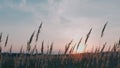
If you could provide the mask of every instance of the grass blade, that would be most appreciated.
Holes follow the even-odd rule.
[[[12,52],[12,46],[11,44],[10,51],[9,53],[11,54]]]
[[[5,43],[5,48],[7,46],[8,40],[9,35],[7,35]]]
[[[2,33],[0,33],[0,44],[2,41]]]
[[[31,44],[32,41],[35,33],[35,31],[34,31],[31,36],[28,42],[28,44]]]
[[[42,27],[42,21],[38,29],[36,36],[36,43],[38,41],[38,37],[39,37],[40,30]]]
[[[81,38],[78,43],[77,46],[77,51],[82,40],[82,38]]]
[[[103,51],[104,50],[107,43],[105,42],[103,45],[102,49],[101,50],[102,53]]]
[[[53,47],[53,43],[51,43],[49,54],[51,55],[52,53]]]
[[[31,36],[28,42],[27,43],[27,51],[30,52],[31,46],[30,45],[33,39],[35,32],[36,31],[34,31]]]
[[[103,37],[105,29],[108,23],[108,21],[107,21],[104,26],[101,33],[101,39]]]
[[[44,50],[44,39],[42,42],[41,50],[41,54],[43,54]]]
[[[85,44],[86,44],[91,33],[92,29],[92,27],[87,35],[86,39],[85,40]]]

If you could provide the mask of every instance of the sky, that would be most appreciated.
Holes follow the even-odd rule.
[[[7,35],[8,33],[9,35],[9,39],[7,47],[2,50],[7,51],[8,51],[11,45],[13,46],[13,51],[15,52],[19,52],[21,45],[26,49],[26,44],[29,39],[31,35],[34,30],[37,32],[37,30],[41,21],[43,22],[43,26],[41,30],[41,32],[39,36],[39,40],[37,48],[40,50],[41,46],[41,41],[44,40],[45,42],[45,48],[52,42],[54,42],[54,46],[53,48],[55,52],[56,52],[60,50],[64,50],[65,44],[69,43],[73,38],[73,42],[72,45],[73,45],[78,42],[81,37],[83,37],[82,43],[84,43],[84,39],[86,38],[86,35],[90,29],[90,28],[94,28],[93,29],[87,44],[88,44],[88,49],[89,49],[94,46],[94,47],[98,45],[102,45],[106,42],[108,43],[107,45],[109,46],[114,44],[114,42],[117,42],[120,37],[120,0],[0,0],[0,32],[4,33],[3,34],[2,44],[4,44],[5,38]],[[100,36],[102,29],[104,25],[107,21],[109,22],[106,28],[105,33],[103,38],[100,38]],[[84,46],[84,44],[81,44],[81,46]],[[34,44],[34,42],[32,46],[33,48]],[[82,47],[78,48],[81,49]]]

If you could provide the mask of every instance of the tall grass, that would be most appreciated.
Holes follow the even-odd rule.
[[[74,41],[72,40],[67,44],[66,43],[65,47],[64,55],[66,55],[66,54],[68,51],[72,42]]]
[[[85,40],[85,44],[86,44],[91,33],[92,29],[93,28],[91,28],[87,35]]]
[[[2,33],[0,33],[0,44],[2,41]]]
[[[31,36],[28,42],[27,43],[27,51],[30,52],[32,40],[33,40],[33,37],[35,33],[35,31],[34,31]]]
[[[41,45],[40,54],[38,51],[37,44],[40,31],[40,30],[42,26],[42,22],[39,27],[36,35],[35,44],[32,50],[31,47],[31,46],[34,39],[33,38],[35,34],[35,30],[30,37],[30,38],[27,43],[27,52],[25,53],[23,49],[23,46],[21,46],[20,51],[18,54],[13,54],[12,51],[13,48],[11,44],[11,46],[8,53],[2,53],[2,48],[0,44],[0,67],[1,68],[120,68],[120,50],[117,49],[120,48],[120,40],[112,46],[108,47],[107,45],[108,45],[106,41],[102,46],[102,49],[99,45],[99,47],[93,47],[91,51],[92,52],[80,53],[73,52],[79,49],[81,42],[83,39],[81,38],[78,43],[76,43],[73,45],[72,46],[73,40],[72,40],[68,43],[65,45],[65,49],[63,53],[60,53],[61,52],[60,49],[58,54],[53,55],[53,44],[52,42],[49,46],[49,43],[47,47],[47,51],[46,55],[44,52],[45,48],[45,41],[43,40]],[[91,28],[88,33],[85,39],[85,43],[84,43],[87,48],[87,42],[90,37],[91,31],[92,33],[92,28]],[[101,38],[103,37],[104,33],[107,23],[106,23],[103,28],[101,34]],[[6,47],[8,42],[8,35],[7,35],[4,46]],[[0,35],[0,43],[2,42],[2,32]],[[105,50],[107,47],[108,49],[105,52]]]
[[[107,21],[104,26],[101,33],[101,39],[103,37],[105,29],[108,23],[108,21]]]
[[[44,54],[44,39],[42,42],[41,50],[41,54]]]
[[[7,35],[4,47],[6,47],[8,42],[8,39],[9,35]]]
[[[78,43],[77,45],[77,49],[76,49],[77,51],[82,40],[82,38],[81,38]]]

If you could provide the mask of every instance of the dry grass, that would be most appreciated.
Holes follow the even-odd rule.
[[[9,35],[7,35],[5,43],[4,47],[5,46],[6,48],[8,41],[8,39]]]
[[[23,52],[23,46],[21,46],[19,54],[13,54],[12,51],[12,44],[8,53],[2,53],[2,48],[0,44],[0,67],[1,68],[120,68],[120,50],[117,48],[120,48],[120,38],[119,41],[116,43],[115,43],[113,47],[107,47],[107,42],[104,43],[102,48],[100,47],[93,47],[90,54],[89,52],[83,53],[76,53],[75,55],[74,51],[78,50],[79,47],[81,42],[83,39],[81,38],[78,43],[75,43],[72,47],[73,40],[72,40],[67,44],[65,46],[65,51],[62,53],[60,53],[60,49],[58,53],[58,54],[53,55],[52,53],[53,51],[53,43],[50,44],[50,47],[48,43],[47,49],[47,53],[45,55],[44,50],[44,46],[45,41],[42,41],[41,48],[41,53],[38,52],[37,47],[37,43],[41,27],[42,27],[42,22],[39,27],[36,35],[35,44],[32,50],[31,49],[31,44],[33,40],[34,34],[35,36],[35,30],[32,34],[28,42],[27,43],[27,52]],[[93,28],[91,28],[86,37],[85,42],[86,47],[88,46],[86,45],[91,33],[92,29]],[[106,23],[103,28],[101,34],[101,38],[102,38],[106,27],[107,23]],[[8,35],[7,35],[4,46],[6,47],[8,42]],[[0,43],[2,42],[2,32],[0,35]],[[104,51],[106,47],[109,50]]]
[[[108,23],[108,21],[107,21],[104,26],[101,33],[101,39],[103,37],[105,29]]]

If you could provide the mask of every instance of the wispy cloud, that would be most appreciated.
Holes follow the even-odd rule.
[[[36,29],[38,24],[42,21],[43,21],[43,31],[41,34],[41,39],[49,40],[54,41],[56,42],[55,47],[56,49],[60,47],[63,48],[66,41],[68,41],[72,39],[79,40],[79,39],[81,36],[85,36],[90,28],[93,27],[93,35],[91,35],[90,43],[92,44],[94,41],[98,42],[93,39],[98,39],[95,37],[98,37],[102,27],[104,26],[102,26],[108,19],[110,22],[110,24],[108,26],[108,31],[106,32],[106,36],[107,40],[111,39],[110,36],[111,36],[110,32],[116,33],[115,32],[115,30],[119,31],[119,25],[118,27],[120,20],[120,16],[119,12],[120,12],[119,6],[120,8],[119,1],[117,0],[116,1],[110,0],[102,0],[98,1],[92,0],[52,0],[1,0],[0,3],[0,31],[10,33],[10,35],[14,33],[11,32],[15,32],[16,36],[14,38],[14,35],[12,36],[14,41],[15,40],[17,36],[20,42],[20,39],[22,43],[28,40],[23,40],[24,39],[20,37],[23,36],[27,39],[32,31]],[[114,34],[115,38],[119,33],[119,32],[116,34]],[[20,44],[21,43],[16,41],[16,44]],[[27,33],[23,34],[22,33],[26,32]],[[114,40],[109,40],[111,41],[115,40],[113,39]],[[22,35],[20,36],[19,36],[20,34]],[[107,18],[108,17],[110,18]],[[63,46],[60,46],[61,45]]]

